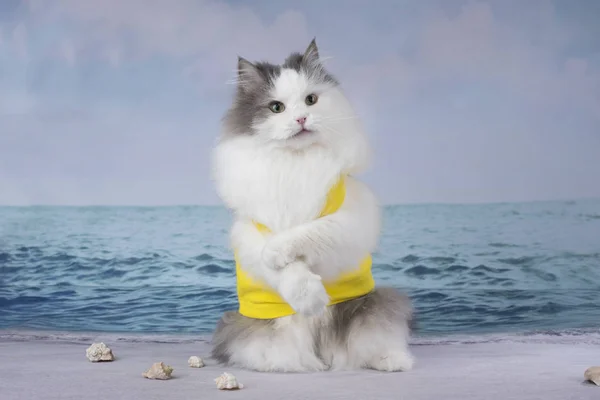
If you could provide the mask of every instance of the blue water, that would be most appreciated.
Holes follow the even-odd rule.
[[[228,213],[220,207],[0,207],[0,328],[147,333],[210,333],[222,311],[236,308],[233,259],[227,247]],[[416,306],[419,334],[437,334],[546,331],[600,327],[600,201],[584,201],[478,205],[411,205],[387,207],[380,249],[374,256],[374,274],[378,284],[394,286],[409,292]]]

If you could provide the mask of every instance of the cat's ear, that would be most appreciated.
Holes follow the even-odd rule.
[[[319,54],[316,42],[316,38],[313,38],[306,50],[303,56],[303,61],[309,65],[314,65],[319,63]]]
[[[263,82],[263,76],[255,65],[242,57],[238,56],[238,86],[242,89],[250,89]]]

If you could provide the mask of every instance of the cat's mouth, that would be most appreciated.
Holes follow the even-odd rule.
[[[313,131],[309,129],[303,128],[297,132],[290,137],[290,138],[294,138],[299,137],[306,136],[312,133],[313,133]]]

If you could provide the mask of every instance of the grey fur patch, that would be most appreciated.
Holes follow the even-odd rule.
[[[227,112],[224,118],[227,133],[234,134],[251,134],[255,133],[252,125],[269,117],[272,113],[268,107],[269,103],[273,100],[270,96],[270,90],[274,87],[274,82],[281,73],[281,67],[265,62],[251,63],[241,58],[238,60],[238,84],[236,93],[232,107]]]
[[[224,314],[218,323],[212,339],[213,348],[211,354],[214,359],[225,365],[229,363],[231,356],[231,350],[235,342],[249,342],[258,335],[269,335],[274,324],[274,320],[264,320],[248,318],[235,311],[224,312]]]
[[[293,69],[305,73],[314,83],[327,83],[333,85],[338,85],[337,80],[325,70],[319,59],[318,51],[315,38],[304,53],[293,53],[287,57],[283,64],[278,65],[267,62],[258,62],[252,63],[239,56],[238,61],[238,84],[233,103],[223,118],[227,134],[255,134],[253,124],[263,121],[273,114],[268,107],[270,102],[278,99],[271,98],[270,93],[275,81],[280,75],[283,68]]]
[[[352,300],[331,306],[331,311],[332,317],[330,334],[336,341],[341,342],[347,341],[352,331],[356,329],[364,329],[371,330],[382,329],[388,324],[400,325],[405,324],[410,325],[410,320],[412,320],[412,311],[410,299],[395,289],[390,287],[378,288],[366,295]]]

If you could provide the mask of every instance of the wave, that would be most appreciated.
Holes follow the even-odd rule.
[[[222,312],[236,308],[235,266],[227,236],[230,219],[226,210],[216,207],[172,207],[164,208],[108,207],[60,207],[0,208],[0,328],[124,331],[139,333],[209,333]],[[600,235],[600,202],[546,203],[457,206],[431,205],[385,207],[384,227],[378,251],[373,256],[373,272],[377,284],[395,287],[411,295],[422,334],[487,333],[505,329],[516,330],[586,328],[600,325],[600,244],[597,239]]]

